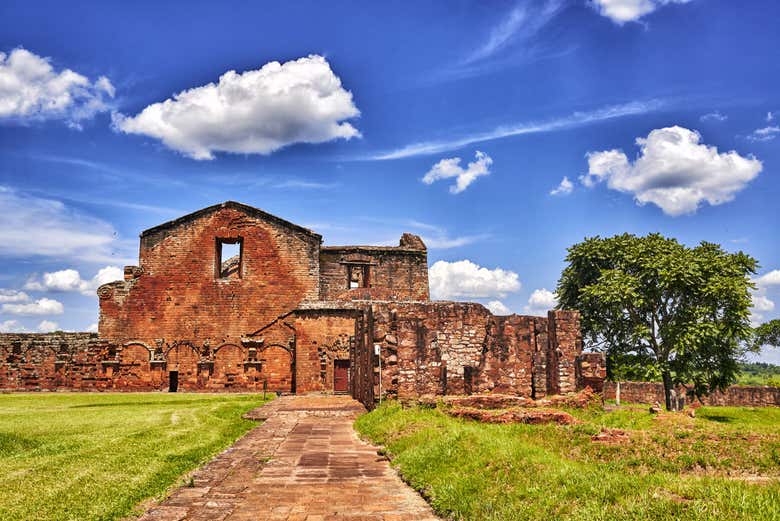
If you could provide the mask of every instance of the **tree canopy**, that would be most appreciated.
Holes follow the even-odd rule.
[[[671,407],[671,390],[677,385],[686,385],[693,394],[701,396],[717,389],[723,389],[735,381],[745,344],[751,337],[750,314],[752,282],[750,276],[756,273],[757,261],[747,254],[726,252],[717,244],[703,242],[694,248],[656,233],[642,237],[624,233],[610,238],[592,237],[569,248],[565,267],[557,288],[560,308],[580,310],[583,336],[590,347],[605,351],[613,363],[622,359],[641,360],[660,372],[664,384],[667,408]]]
[[[766,345],[774,347],[780,347],[780,319],[774,319],[755,328],[754,335],[754,346],[757,350]]]

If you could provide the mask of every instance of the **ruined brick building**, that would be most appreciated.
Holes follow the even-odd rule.
[[[404,398],[427,394],[455,394],[494,391],[535,397],[573,391],[578,383],[603,378],[581,355],[578,313],[571,311],[550,311],[547,317],[495,316],[478,303],[429,301],[426,246],[418,236],[404,233],[397,246],[322,246],[321,235],[254,208],[233,201],[212,206],[144,231],[140,237],[139,265],[125,267],[124,279],[98,287],[100,313],[99,334],[77,333],[0,335],[0,389],[27,390],[31,389],[237,391],[269,390],[296,393],[319,392],[348,392],[370,406],[379,394]]]

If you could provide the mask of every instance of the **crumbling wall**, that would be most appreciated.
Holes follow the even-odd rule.
[[[425,301],[429,300],[427,252],[419,237],[409,234],[404,234],[398,247],[352,246],[322,247],[320,254],[320,273],[321,299],[326,300],[352,300]],[[354,272],[357,283],[362,285],[350,289],[350,274]]]
[[[594,352],[589,352],[578,355],[576,362],[577,388],[582,389],[589,387],[595,392],[600,393],[603,391],[606,378],[606,357],[604,353]]]
[[[756,386],[741,386],[736,385],[728,387],[724,392],[716,392],[701,399],[705,405],[726,406],[780,406],[780,388],[776,387]],[[621,402],[653,404],[657,402],[663,404],[665,400],[663,384],[659,382],[620,382]],[[604,399],[616,399],[616,383],[608,381],[604,385]],[[676,389],[678,395],[685,396],[686,391],[683,386]]]
[[[567,394],[576,390],[576,359],[582,351],[582,343],[579,313],[575,311],[563,310],[548,311],[548,331],[549,339],[547,355],[547,394]]]
[[[139,341],[150,346],[160,341],[167,343],[189,342],[198,350],[207,345],[214,347],[225,344],[240,345],[240,338],[295,308],[303,301],[319,299],[319,248],[322,240],[319,235],[238,203],[226,203],[145,231],[141,236],[140,267],[127,267],[125,279],[99,287],[100,317],[99,328],[101,337],[117,342]],[[218,240],[242,241],[241,262],[236,277],[220,278],[218,265]]]
[[[198,348],[186,342],[178,342],[171,345],[152,346],[134,341],[123,344],[115,344],[92,333],[58,333],[41,334],[0,334],[0,390],[13,391],[97,390],[142,391],[168,391],[174,371],[178,382],[178,389],[184,391],[256,391],[265,388],[288,392],[292,390],[291,352],[277,346],[268,346],[258,354],[252,353],[255,348],[234,344],[224,344],[213,348]]]
[[[428,303],[376,303],[372,304],[373,324],[373,342],[380,347],[382,362],[382,394],[406,400],[427,394],[439,395],[496,392],[542,398],[548,389],[547,378],[548,357],[554,352],[556,364],[569,364],[562,368],[556,365],[551,373],[556,379],[555,392],[572,392],[576,387],[574,363],[580,348],[579,333],[570,329],[579,325],[577,313],[553,312],[547,318],[522,316],[495,317],[480,304],[455,302],[432,302]],[[378,384],[374,392],[379,393]]]
[[[297,311],[293,322],[295,331],[296,343],[295,363],[296,373],[296,392],[300,393],[326,391],[331,393],[334,389],[334,360],[350,360],[355,347],[356,321],[356,310],[323,310]],[[349,371],[354,374],[354,364],[351,364]]]

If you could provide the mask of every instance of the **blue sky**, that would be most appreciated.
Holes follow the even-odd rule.
[[[139,231],[224,199],[245,202],[320,232],[328,244],[395,243],[403,231],[418,233],[427,241],[436,297],[491,303],[493,310],[538,314],[551,303],[567,246],[593,235],[660,232],[692,245],[704,239],[750,253],[760,261],[754,314],[757,321],[780,317],[779,165],[780,121],[777,3],[706,0],[638,0],[475,2],[226,2],[82,2],[79,6],[29,1],[0,4],[0,257],[0,330],[86,329],[97,321],[96,285],[116,275],[118,267],[136,262]],[[780,362],[777,352],[763,357]]]

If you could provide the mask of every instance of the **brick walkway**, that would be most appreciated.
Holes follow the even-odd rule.
[[[140,518],[145,521],[213,520],[276,520],[297,521],[354,520],[369,521],[437,520],[427,503],[415,492],[401,481],[385,459],[377,455],[376,448],[358,439],[351,426],[355,416],[364,410],[358,402],[344,396],[290,396],[277,399],[249,413],[249,417],[265,421],[194,474],[194,486],[180,488],[161,504],[152,508]]]

